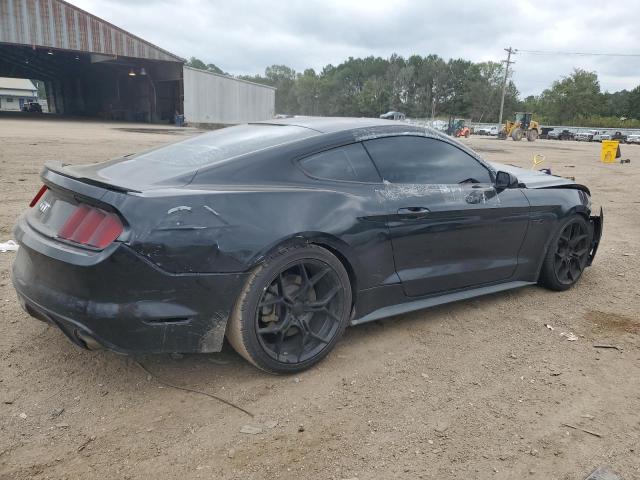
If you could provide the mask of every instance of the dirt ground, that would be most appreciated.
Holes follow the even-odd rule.
[[[598,144],[551,141],[517,143],[476,136],[466,142],[490,160],[529,167],[534,154],[543,154],[554,174],[572,176],[591,187],[594,204],[605,208],[605,235],[596,261],[575,288],[562,294],[531,287],[392,318],[348,330],[334,352],[318,366],[298,376],[276,377],[259,372],[228,348],[216,355],[150,356],[141,360],[154,375],[149,377],[130,358],[103,351],[84,351],[69,343],[59,331],[29,317],[20,308],[10,281],[10,266],[15,253],[0,253],[0,478],[245,479],[378,479],[401,478],[450,479],[582,479],[598,465],[608,464],[626,479],[640,478],[640,273],[640,145],[622,145],[622,154],[631,164],[600,164]],[[12,226],[40,186],[38,174],[45,161],[93,162],[179,140],[195,132],[165,127],[69,121],[0,119],[0,242],[12,238]],[[157,379],[219,395],[254,413],[254,418],[208,397],[165,387]],[[240,432],[245,425],[263,428],[255,435]],[[615,345],[621,350],[593,348],[595,343]],[[561,333],[576,333],[577,341],[568,341]]]

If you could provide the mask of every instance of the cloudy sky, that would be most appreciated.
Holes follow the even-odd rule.
[[[537,0],[511,2],[483,0],[467,1],[383,0],[70,0],[76,5],[182,57],[195,56],[232,74],[262,74],[266,65],[285,64],[299,71],[311,67],[317,70],[330,63],[335,65],[347,58],[373,55],[386,57],[395,52],[403,55],[435,53],[445,58],[463,58],[478,61],[504,59],[508,45],[523,50],[640,54],[640,0],[562,2]],[[522,95],[537,94],[550,85],[552,81],[571,72],[574,66],[598,72],[603,90],[614,91],[640,85],[640,57],[581,56],[569,55],[534,55],[521,53],[515,56],[514,79]]]

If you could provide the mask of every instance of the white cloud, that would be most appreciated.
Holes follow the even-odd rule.
[[[637,23],[640,16],[640,1],[623,0],[610,4],[601,1],[561,2],[543,0],[508,3],[484,0],[476,2],[429,2],[418,0],[309,0],[271,1],[249,0],[219,1],[195,0],[178,1],[160,0],[71,0],[74,4],[182,57],[196,56],[208,63],[214,63],[232,74],[262,73],[265,67],[272,64],[286,64],[300,71],[310,67],[319,70],[329,63],[337,65],[350,56],[388,56],[395,52],[403,55],[435,53],[445,58],[464,58],[476,61],[487,60],[499,61],[505,57],[504,46],[532,50],[639,53],[640,35]],[[575,66],[598,72],[603,90],[615,91],[624,88],[633,88],[640,84],[640,57],[537,56],[521,54],[515,56],[514,81],[523,95],[538,93],[561,76],[568,75]]]

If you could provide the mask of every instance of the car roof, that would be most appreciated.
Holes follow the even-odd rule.
[[[260,124],[283,125],[291,125],[310,129],[322,133],[332,133],[370,127],[383,126],[390,126],[402,124],[401,122],[383,119],[369,118],[337,117],[322,117],[297,116],[289,118],[269,120],[255,123]]]

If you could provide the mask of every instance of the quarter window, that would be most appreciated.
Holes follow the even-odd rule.
[[[400,136],[375,139],[364,143],[384,180],[393,183],[430,184],[487,183],[492,182],[489,170],[474,158],[455,146],[436,139],[410,136]]]
[[[300,161],[300,165],[305,172],[314,177],[333,180],[365,182],[380,182],[380,178],[369,156],[360,142],[325,151],[306,158]]]

